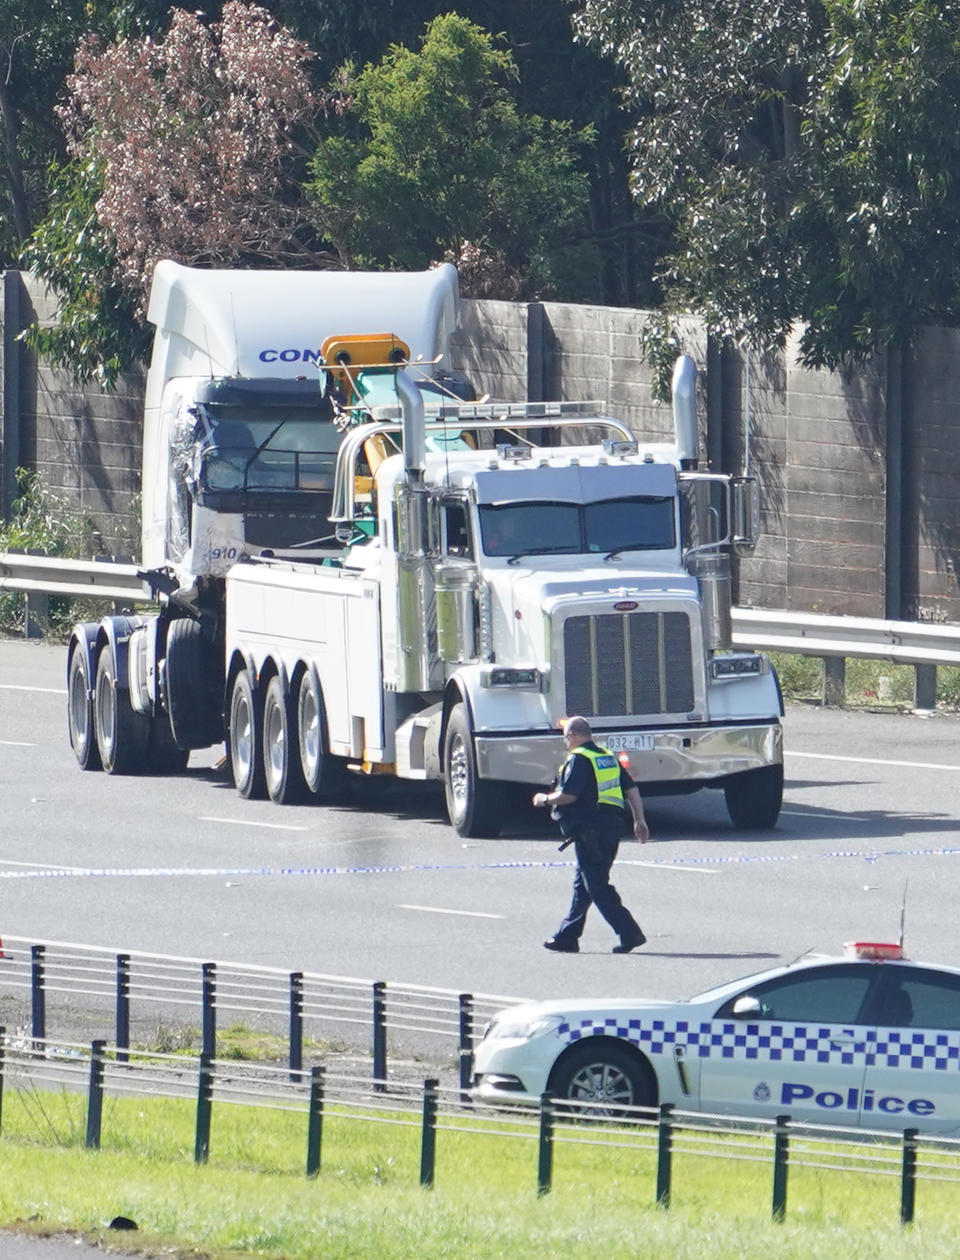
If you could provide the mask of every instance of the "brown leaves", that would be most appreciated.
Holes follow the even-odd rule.
[[[313,53],[259,6],[230,0],[219,24],[205,25],[200,15],[175,8],[165,39],[125,40],[104,49],[91,40],[82,41],[68,85],[68,101],[59,109],[72,155],[98,158],[103,170],[103,192],[97,203],[97,218],[115,242],[122,287],[143,300],[155,262],[167,256],[192,264],[227,264],[254,256],[273,258],[287,248],[296,231],[299,216],[289,174],[291,130],[310,121],[324,104],[306,72]]]

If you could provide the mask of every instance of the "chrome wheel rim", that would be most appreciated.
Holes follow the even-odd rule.
[[[231,747],[236,775],[239,782],[244,782],[249,778],[253,761],[253,732],[252,711],[245,695],[235,691],[233,706],[233,720],[231,724]]]
[[[299,709],[299,731],[303,769],[309,782],[315,783],[320,754],[320,732],[319,709],[314,689],[311,685],[301,690]]]
[[[448,760],[448,783],[451,797],[457,816],[461,817],[465,813],[469,788],[469,775],[467,751],[462,735],[456,734],[451,742]]]
[[[634,1105],[635,1101],[633,1083],[620,1067],[601,1060],[587,1065],[577,1071],[571,1080],[567,1095],[572,1101],[597,1104],[599,1108]]]
[[[82,749],[87,745],[90,735],[91,714],[86,676],[82,664],[71,669],[69,714],[71,743],[75,750]]]
[[[267,752],[266,769],[271,787],[274,787],[282,781],[285,772],[287,755],[285,726],[282,714],[275,703],[269,703],[265,719],[266,745]]]

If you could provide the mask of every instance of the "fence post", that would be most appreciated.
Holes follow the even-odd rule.
[[[308,1178],[316,1177],[320,1172],[324,1097],[324,1070],[322,1066],[316,1065],[311,1068],[311,1076],[308,1117],[308,1128],[306,1174]]]
[[[290,973],[289,1014],[289,1065],[291,1080],[298,1078],[303,1066],[303,972]]]
[[[87,1149],[99,1149],[101,1140],[103,1086],[105,1070],[104,1062],[105,1040],[94,1040],[91,1044],[91,1052],[86,1133],[85,1145]]]
[[[785,1219],[787,1191],[789,1148],[789,1139],[788,1128],[790,1119],[789,1115],[778,1115],[775,1120],[774,1141],[774,1164],[772,1202],[772,1217],[775,1223],[782,1223]]]
[[[537,1192],[539,1197],[543,1197],[550,1192],[552,1183],[553,1150],[555,1118],[554,1104],[548,1091],[541,1095],[538,1161],[538,1183]]]
[[[844,657],[824,657],[823,662],[823,688],[822,701],[825,706],[843,707],[845,701],[845,670],[846,662]]]
[[[469,1104],[471,1100],[469,1092],[473,1075],[473,1039],[472,1035],[473,999],[471,994],[461,993],[459,997],[459,1078],[461,1093],[461,1103]]]
[[[439,1081],[435,1077],[424,1080],[424,1088],[422,1114],[422,1125],[420,1183],[423,1188],[432,1188],[434,1183],[436,1144],[436,1125],[438,1106],[438,1091]]]
[[[913,708],[923,710],[936,710],[937,683],[937,665],[922,664],[914,666],[914,685]]]
[[[203,963],[202,968],[202,1054],[212,1061],[216,1056],[216,963]]]
[[[116,959],[116,1030],[117,1062],[129,1062],[129,1055],[125,1052],[129,1049],[130,1025],[130,956],[126,954],[117,954]]]
[[[34,944],[31,948],[31,1031],[35,1049],[40,1048],[38,1044],[46,1039],[45,999],[45,946]]]
[[[373,984],[373,1065],[374,1089],[378,1092],[386,1092],[387,1063],[386,1010],[386,982],[380,981]]]
[[[902,1224],[911,1224],[914,1218],[917,1153],[917,1138],[919,1130],[915,1128],[908,1128],[903,1131],[900,1220]]]
[[[0,1131],[2,1131],[3,1091],[4,1085],[5,1063],[6,1029],[4,1026],[0,1026]]]
[[[198,1164],[208,1162],[213,1094],[213,1068],[211,1058],[205,1054],[201,1054],[199,1068],[194,1161]]]
[[[659,1108],[657,1178],[656,1185],[656,1200],[657,1206],[667,1210],[670,1206],[673,1139],[672,1104],[664,1103]]]

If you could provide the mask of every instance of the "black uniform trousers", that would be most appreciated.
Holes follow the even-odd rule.
[[[579,941],[590,905],[594,904],[612,929],[625,941],[641,935],[640,927],[622,902],[617,891],[610,882],[610,871],[617,854],[623,823],[622,810],[599,810],[595,821],[574,833],[577,868],[574,879],[572,903],[566,917],[554,936],[559,943],[568,944]]]

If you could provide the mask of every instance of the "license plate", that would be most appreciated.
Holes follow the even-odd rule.
[[[600,737],[604,746],[612,753],[639,751],[652,751],[655,746],[655,740],[653,735],[648,733],[626,733]]]

